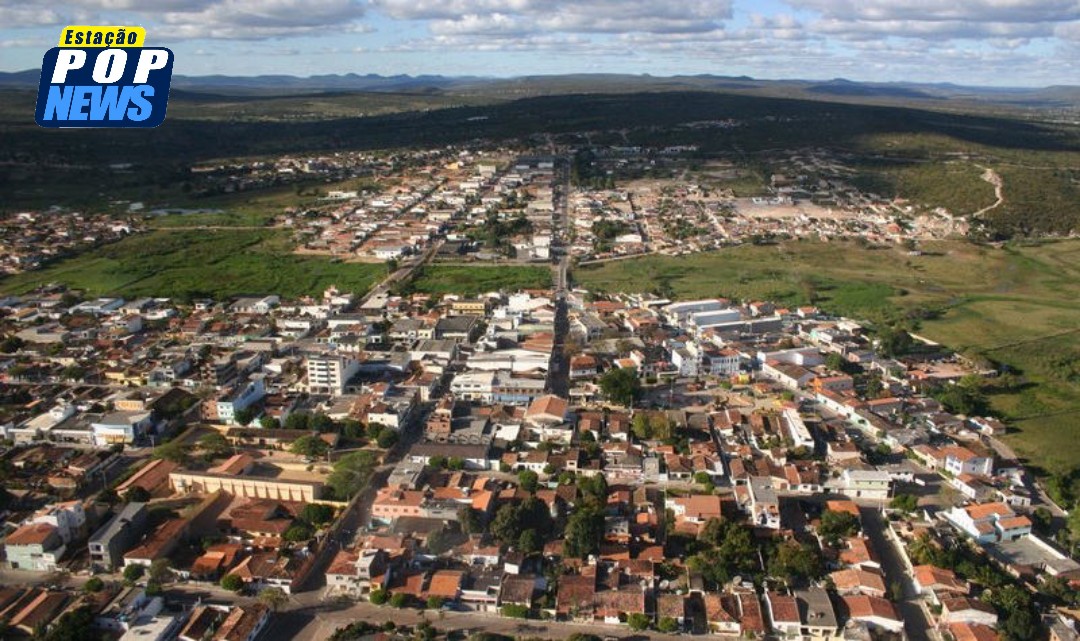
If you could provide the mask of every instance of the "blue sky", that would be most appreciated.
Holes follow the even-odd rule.
[[[746,75],[762,78],[845,78],[868,81],[909,81],[1008,86],[1080,85],[1080,0],[269,0],[81,0],[32,6],[25,0],[0,0],[0,70],[11,71],[40,67],[42,53],[56,43],[61,28],[68,24],[127,24],[147,27],[147,45],[169,46],[176,53],[175,73],[194,75],[219,73],[233,75],[354,73],[506,76],[593,72]]]

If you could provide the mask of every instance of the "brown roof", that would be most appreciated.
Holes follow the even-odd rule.
[[[657,606],[657,617],[669,617],[677,619],[684,618],[685,616],[686,597],[684,595],[667,593],[662,593],[656,596]]]
[[[268,616],[268,607],[260,603],[254,603],[235,606],[213,636],[214,641],[247,641],[251,634],[263,619]]]
[[[979,520],[987,518],[993,515],[1001,516],[1005,517],[1013,515],[1013,511],[1003,503],[999,502],[992,502],[994,503],[978,504],[969,506],[964,509],[973,520]]]
[[[968,610],[974,610],[990,614],[996,614],[995,610],[987,604],[981,601],[964,596],[958,597],[949,597],[940,599],[941,603],[944,610],[951,612],[956,612]]]
[[[896,621],[900,620],[892,603],[884,598],[862,595],[850,595],[842,597],[843,602],[848,611],[850,617],[856,619],[870,617],[877,617]]]
[[[140,487],[148,491],[152,491],[167,481],[169,474],[179,467],[177,463],[163,459],[157,459],[144,466],[135,474],[117,487],[117,492],[122,495],[134,487]]]
[[[841,551],[840,556],[841,561],[849,565],[857,565],[877,561],[877,557],[868,540],[857,537],[846,538],[847,548]]]
[[[920,565],[914,567],[914,576],[920,585],[924,587],[936,590],[943,590],[959,592],[963,594],[967,593],[968,587],[964,582],[959,580],[956,575],[952,570],[940,568],[932,565]]]
[[[596,591],[596,576],[566,575],[559,578],[557,601],[557,611],[561,613],[569,612],[571,608],[586,606],[591,609]]]
[[[528,576],[507,575],[502,581],[500,588],[500,601],[505,603],[524,604],[530,604],[531,606],[536,587],[536,581],[534,577]]]
[[[242,474],[246,468],[254,462],[254,458],[247,454],[239,453],[231,457],[219,465],[208,469],[207,472],[211,474],[221,474],[233,476]]]
[[[948,630],[952,634],[955,641],[997,641],[1001,638],[993,629],[987,626],[979,624],[962,622],[948,624]]]
[[[740,592],[738,596],[741,614],[740,622],[744,631],[750,631],[762,634],[766,631],[766,626],[760,602],[756,594],[749,592]]]
[[[604,617],[612,617],[624,614],[644,613],[645,607],[645,594],[642,588],[638,586],[626,586],[620,589],[602,591],[595,594],[594,602],[596,606],[596,615]]]
[[[556,417],[562,420],[566,415],[568,404],[566,400],[554,395],[547,395],[535,399],[526,412],[526,417],[549,416]]]
[[[457,597],[461,586],[464,573],[460,571],[446,570],[438,570],[431,577],[427,591],[427,595],[452,599]]]
[[[29,523],[18,528],[7,537],[6,541],[6,545],[44,545],[56,532],[56,527],[47,523]]]
[[[126,553],[123,558],[144,559],[155,560],[163,556],[177,544],[188,524],[186,519],[177,518],[164,522],[152,533],[145,538],[142,543]]]
[[[770,592],[768,598],[773,623],[801,623],[798,605],[795,596]]]
[[[866,590],[883,593],[887,590],[884,581],[880,574],[859,568],[854,568],[834,572],[829,575],[838,591]]]
[[[34,595],[18,612],[12,613],[9,623],[12,627],[17,627],[27,631],[32,631],[41,624],[51,621],[67,603],[69,598],[67,594],[62,592],[55,592],[43,591]]]

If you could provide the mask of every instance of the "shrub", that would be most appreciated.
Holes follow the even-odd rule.
[[[229,591],[238,592],[242,590],[244,586],[244,582],[242,578],[234,574],[227,574],[221,579],[220,583],[221,587]]]

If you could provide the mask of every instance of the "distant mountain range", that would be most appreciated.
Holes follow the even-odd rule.
[[[194,76],[176,75],[172,87],[183,90],[219,94],[272,95],[347,91],[370,92],[496,94],[520,96],[550,94],[678,90],[683,89],[733,91],[772,95],[845,99],[899,101],[962,101],[983,102],[1020,107],[1053,108],[1080,108],[1080,86],[1054,86],[1039,88],[1010,88],[963,86],[946,83],[884,83],[860,82],[843,79],[816,81],[795,79],[761,80],[745,76],[691,75],[669,77],[623,74],[575,74],[526,76],[511,78],[492,78],[472,76],[453,77],[438,75],[381,75],[348,73],[301,77],[289,75],[232,76],[222,75]],[[32,69],[18,72],[0,72],[0,88],[33,88],[39,83],[40,70]]]

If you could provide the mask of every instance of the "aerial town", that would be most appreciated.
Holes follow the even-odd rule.
[[[861,192],[846,182],[843,161],[813,148],[793,153],[759,196],[739,197],[682,178],[687,148],[605,147],[565,157],[487,148],[303,158],[196,168],[192,190],[230,193],[300,173],[325,173],[327,180],[379,175],[369,189],[328,190],[312,208],[284,208],[270,223],[293,234],[297,253],[389,264],[388,278],[367,292],[328,288],[318,296],[288,299],[272,291],[231,300],[95,297],[54,284],[0,300],[0,464],[4,587],[0,588],[0,637],[30,639],[69,612],[125,641],[250,641],[260,638],[372,639],[410,629],[423,639],[464,630],[545,638],[695,635],[721,639],[901,640],[1077,639],[1077,610],[1045,604],[1080,587],[1080,566],[1047,528],[1062,512],[1000,438],[1010,426],[966,409],[972,384],[1000,373],[920,336],[874,331],[862,320],[767,300],[674,299],[647,292],[596,292],[573,286],[572,265],[649,253],[676,255],[773,238],[861,238],[918,249],[919,242],[965,231],[963,220]],[[413,273],[439,261],[537,264],[551,269],[550,286],[478,293],[419,293],[408,286]],[[137,231],[149,213],[134,205],[130,224],[77,213],[19,216],[0,229],[6,245],[32,234],[53,253]],[[4,256],[4,270],[31,271],[47,256]],[[285,635],[293,610],[334,605]],[[609,182],[613,170],[641,178]]]

